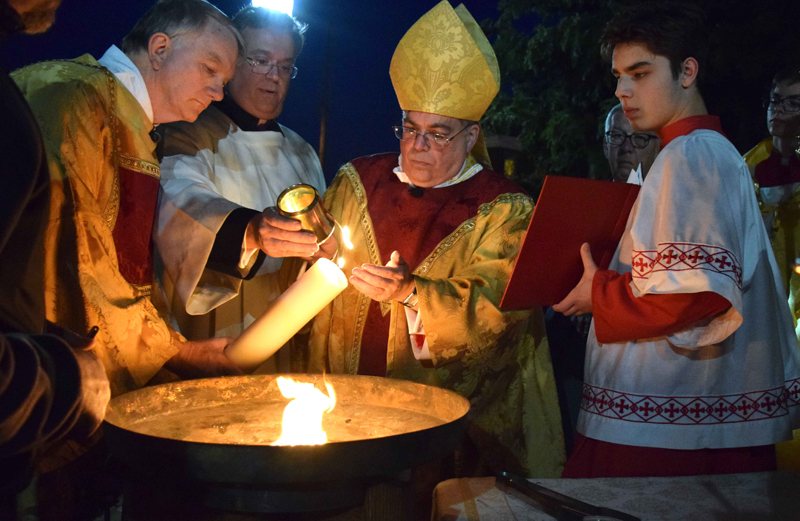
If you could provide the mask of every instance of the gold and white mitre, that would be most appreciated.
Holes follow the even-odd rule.
[[[462,4],[453,9],[447,0],[443,0],[416,22],[407,32],[396,47],[390,66],[390,75],[401,109],[405,111],[415,111],[437,114],[465,120],[476,121],[480,120],[499,90],[500,80],[499,68],[495,54],[488,40],[473,17]],[[482,134],[473,150],[473,154],[479,162],[489,165]]]

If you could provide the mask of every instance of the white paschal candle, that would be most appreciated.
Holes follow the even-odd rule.
[[[347,287],[347,278],[339,267],[328,259],[320,259],[310,268],[275,301],[271,307],[225,349],[226,356],[245,372],[251,372],[270,357],[306,324]]]

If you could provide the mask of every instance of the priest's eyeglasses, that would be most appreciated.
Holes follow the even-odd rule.
[[[641,149],[647,147],[651,140],[658,138],[650,134],[640,133],[627,134],[617,131],[610,131],[605,133],[606,141],[613,147],[617,147],[622,146],[627,139],[630,139],[631,144],[634,148]]]
[[[293,79],[296,77],[298,70],[296,66],[283,64],[273,61],[259,60],[247,56],[246,61],[250,64],[252,72],[256,74],[268,74],[272,72],[273,68],[277,69],[278,76],[284,80]]]
[[[450,137],[440,133],[435,132],[429,133],[420,131],[411,127],[403,126],[394,126],[392,127],[397,138],[402,141],[416,141],[417,136],[421,136],[426,145],[435,147],[440,149],[445,147],[462,132],[475,123],[470,123]]]
[[[764,108],[774,112],[780,107],[783,112],[790,114],[794,114],[800,112],[800,96],[797,95],[793,96],[789,96],[784,98],[776,95],[773,95],[763,101]]]

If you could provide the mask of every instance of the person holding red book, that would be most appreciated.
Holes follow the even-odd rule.
[[[580,283],[554,309],[569,315],[592,312],[594,317],[587,344],[584,392],[575,448],[562,477],[670,476],[775,470],[774,443],[789,439],[800,420],[800,357],[778,270],[754,195],[747,165],[724,134],[718,118],[708,114],[698,83],[705,67],[706,29],[703,13],[691,6],[646,5],[619,13],[605,28],[602,50],[617,80],[616,94],[634,131],[656,131],[663,146],[642,187],[609,270],[596,270],[587,244],[581,250],[585,271]]]

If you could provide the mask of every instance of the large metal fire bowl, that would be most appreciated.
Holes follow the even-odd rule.
[[[315,491],[315,497],[332,484],[342,487],[346,484],[380,476],[392,476],[403,470],[442,458],[453,451],[462,440],[469,402],[451,391],[401,380],[353,375],[328,375],[323,378],[334,387],[337,401],[333,411],[324,415],[322,425],[328,436],[328,444],[313,446],[271,446],[280,437],[283,411],[290,400],[282,396],[277,384],[277,375],[253,375],[178,382],[141,389],[111,400],[105,419],[106,440],[111,453],[139,473],[179,482],[203,483],[218,488],[245,490],[280,490],[295,498],[297,490]],[[238,498],[222,501],[222,507],[254,511],[279,511],[284,506],[265,505],[263,498],[248,502]],[[322,375],[284,375],[303,382],[314,382],[319,389],[325,389]],[[303,501],[295,510],[323,509]],[[340,492],[332,491],[333,499],[342,496]]]

